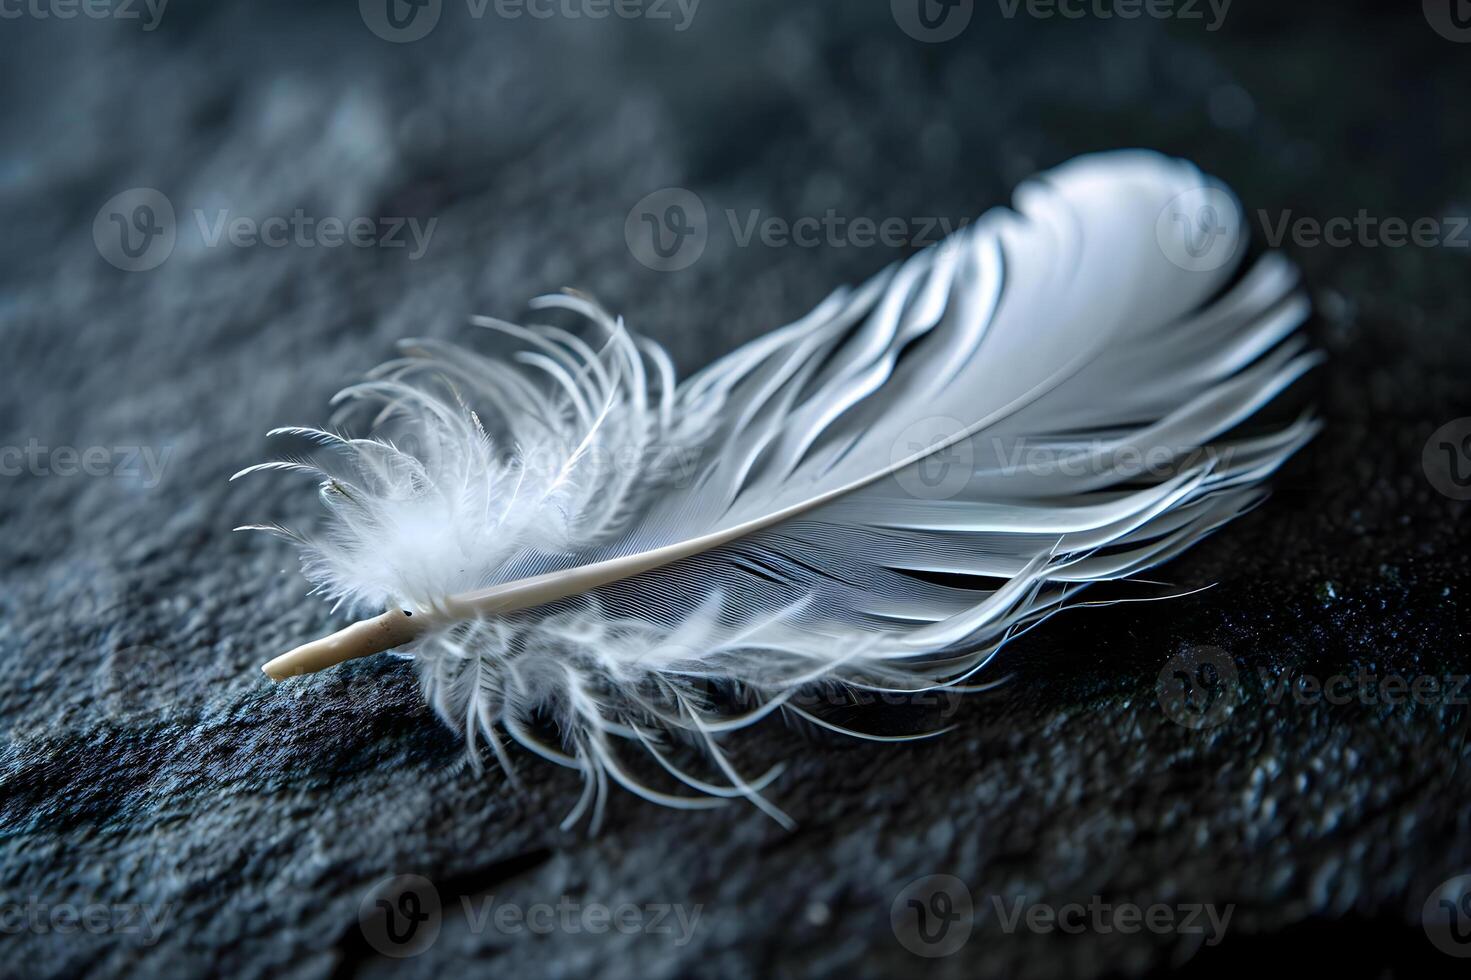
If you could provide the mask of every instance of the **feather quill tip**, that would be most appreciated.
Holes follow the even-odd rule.
[[[323,670],[346,661],[385,651],[409,643],[420,635],[420,630],[407,610],[393,609],[377,617],[355,623],[330,635],[297,647],[269,661],[262,666],[262,671],[274,681]]]

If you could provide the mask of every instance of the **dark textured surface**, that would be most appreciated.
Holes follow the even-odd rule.
[[[683,370],[807,309],[833,286],[868,275],[899,254],[883,248],[737,248],[725,232],[690,270],[661,275],[636,264],[623,243],[624,216],[650,190],[681,184],[722,212],[966,217],[1003,200],[1016,180],[1082,151],[1140,144],[1191,157],[1273,215],[1443,217],[1471,207],[1464,101],[1471,48],[1441,39],[1410,4],[1393,16],[1366,4],[1236,4],[1217,33],[1196,22],[1006,19],[985,3],[961,40],[928,46],[902,34],[883,3],[703,3],[688,32],[658,22],[469,21],[457,4],[424,42],[391,46],[368,34],[352,6],[175,3],[157,31],[81,20],[0,22],[0,216],[0,445],[147,446],[169,454],[162,478],[18,475],[0,478],[0,889],[7,904],[141,904],[168,918],[151,946],[137,933],[8,929],[0,940],[0,974],[151,973],[315,976],[484,972],[498,976],[899,975],[1038,977],[1230,972],[1306,955],[1315,972],[1421,977],[1463,966],[1433,949],[1419,923],[1421,905],[1443,879],[1471,870],[1471,777],[1464,705],[1273,705],[1261,671],[1421,676],[1465,672],[1466,507],[1434,491],[1419,462],[1427,437],[1468,405],[1470,249],[1292,247],[1320,307],[1311,332],[1331,358],[1311,382],[1328,428],[1280,477],[1273,500],[1161,573],[1178,586],[1218,585],[1188,599],[1069,612],[1009,649],[1010,685],[959,704],[944,740],[897,747],[824,738],[773,723],[729,742],[742,769],[789,761],[771,795],[801,824],[790,834],[744,805],[699,815],[661,810],[618,792],[598,836],[556,830],[580,789],[576,776],[518,755],[521,788],[463,765],[461,745],[423,707],[409,666],[381,657],[277,687],[258,674],[260,660],[335,625],[278,542],[228,532],[235,523],[310,514],[311,496],[225,480],[266,454],[270,426],[322,420],[326,398],[412,334],[467,338],[470,313],[518,315],[529,297],[567,284],[586,289],[672,348]],[[379,249],[198,249],[188,211],[224,207],[240,214],[392,215],[439,219],[423,259]],[[990,897],[1060,904],[1097,895],[1114,902],[1235,904],[1224,943],[1203,949],[1188,935],[1002,933]],[[475,931],[461,908],[496,901],[700,905],[689,943],[664,935]],[[134,185],[160,188],[180,210],[180,245],[157,270],[121,273],[98,258],[90,223],[104,200]],[[432,878],[447,909],[437,943],[398,964],[377,954],[358,928],[358,905],[377,881],[399,872]],[[921,960],[895,939],[889,906],[907,882],[937,872],[962,878],[980,911],[970,942],[949,958]],[[1156,701],[1155,678],[1168,657],[1191,645],[1227,650],[1243,680],[1233,714],[1198,732],[1172,723]],[[853,724],[880,730],[907,709],[874,705],[851,713]]]

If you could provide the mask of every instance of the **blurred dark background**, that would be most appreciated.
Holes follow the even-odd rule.
[[[1471,867],[1465,697],[1341,705],[1274,700],[1268,682],[1298,673],[1441,678],[1465,673],[1466,527],[1454,458],[1426,466],[1431,434],[1469,413],[1471,258],[1468,93],[1471,35],[1462,3],[1174,2],[1128,20],[1110,5],[964,2],[927,30],[906,0],[632,2],[597,20],[598,0],[557,0],[548,18],[454,0],[419,8],[342,0],[69,7],[65,0],[0,3],[0,448],[0,543],[0,975],[434,975],[471,970],[502,976],[1217,976],[1264,964],[1346,976],[1417,977],[1465,971],[1421,918]],[[771,794],[800,824],[789,834],[748,806],[690,815],[616,794],[601,834],[556,829],[581,790],[577,777],[519,756],[521,787],[463,765],[463,745],[424,708],[409,665],[381,657],[278,688],[259,675],[262,659],[338,624],[306,591],[287,547],[230,527],[311,514],[311,497],[227,477],[266,456],[269,427],[324,421],[329,395],[390,355],[395,339],[426,334],[478,343],[469,315],[521,316],[530,297],[572,285],[667,345],[686,372],[924,244],[742,245],[726,216],[840,216],[958,223],[1007,200],[1015,182],[1083,152],[1136,145],[1190,158],[1236,188],[1261,237],[1285,218],[1433,220],[1439,241],[1395,246],[1362,230],[1340,245],[1288,235],[1318,309],[1309,332],[1330,358],[1311,383],[1327,429],[1279,478],[1269,503],[1160,572],[1190,598],[1068,613],[1009,649],[1010,684],[941,711],[959,729],[938,741],[896,747],[822,737],[775,722],[730,742],[743,769],[789,760]],[[1209,904],[1234,910],[1219,944],[1187,931],[1005,931],[993,901]],[[700,907],[691,933],[477,928],[463,909],[500,903]],[[359,922],[385,878],[423,875],[444,905],[436,941],[396,962]],[[688,189],[708,212],[708,241],[686,268],[660,272],[624,231],[650,194]],[[1234,681],[1231,713],[1196,729],[1162,711],[1156,680],[1173,657],[1222,650]],[[974,932],[954,950],[930,947],[901,922],[907,888],[934,874],[953,876],[974,908]],[[371,245],[209,243],[222,218],[260,222],[296,214],[371,220]],[[846,721],[876,731],[914,723],[936,706],[855,705]],[[54,909],[96,907],[97,927],[58,928]]]

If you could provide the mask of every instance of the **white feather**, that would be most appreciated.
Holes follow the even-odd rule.
[[[540,300],[584,316],[596,329],[590,342],[561,329],[479,321],[522,347],[509,363],[433,340],[405,342],[406,354],[337,397],[342,406],[373,405],[379,436],[359,440],[316,429],[285,430],[321,443],[317,458],[251,468],[306,468],[321,475],[326,528],[302,537],[304,572],[327,597],[363,611],[399,607],[418,615],[419,638],[408,648],[437,712],[467,734],[475,759],[482,741],[506,764],[501,735],[585,774],[588,788],[569,822],[602,805],[607,778],[659,803],[695,808],[743,796],[784,822],[755,781],[739,775],[718,748],[717,736],[781,709],[826,724],[788,701],[805,684],[911,691],[964,685],[1013,634],[1051,614],[1086,583],[1128,577],[1177,554],[1260,499],[1260,482],[1315,433],[1310,419],[1243,435],[1241,426],[1316,362],[1295,331],[1308,312],[1288,262],[1270,255],[1248,270],[1187,271],[1170,262],[1155,235],[1158,217],[1181,193],[1221,188],[1187,164],[1136,151],[1082,158],[1020,187],[1014,211],[1000,210],[854,290],[838,290],[805,318],[741,347],[678,385],[669,356],[580,295]],[[657,791],[632,777],[619,747],[643,750],[695,795]],[[679,769],[661,741],[676,731],[706,749],[714,771],[701,778]],[[711,707],[710,685],[734,685],[759,704],[750,714],[726,718]],[[561,734],[556,748],[533,734],[548,718]],[[1145,455],[1157,465],[1142,472],[1127,463]]]

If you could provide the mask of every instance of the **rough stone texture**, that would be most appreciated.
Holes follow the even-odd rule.
[[[1464,215],[1471,199],[1463,105],[1471,49],[1437,37],[1412,3],[1393,16],[1364,3],[1236,4],[1219,32],[1198,21],[1009,19],[985,3],[959,41],[921,45],[898,31],[885,3],[706,2],[684,33],[661,21],[474,20],[454,1],[429,39],[392,46],[366,32],[352,4],[175,3],[154,32],[130,23],[22,19],[0,25],[0,215],[0,445],[145,446],[169,453],[162,478],[7,475],[0,491],[0,885],[7,907],[139,903],[168,918],[152,945],[139,932],[46,932],[7,919],[0,973],[283,976],[491,973],[502,976],[1142,976],[1172,968],[1207,976],[1306,954],[1317,972],[1419,977],[1461,966],[1433,949],[1419,925],[1420,906],[1442,880],[1471,869],[1464,705],[1274,705],[1261,672],[1441,674],[1465,672],[1466,506],[1436,493],[1421,470],[1421,449],[1435,427],[1467,412],[1467,249],[1292,247],[1319,304],[1311,333],[1331,358],[1311,384],[1328,428],[1282,475],[1272,501],[1161,573],[1182,588],[1217,584],[1187,599],[1069,612],[1010,648],[1004,689],[945,707],[958,729],[939,741],[896,747],[828,738],[773,723],[730,742],[743,769],[790,763],[771,795],[801,823],[789,834],[748,806],[690,815],[615,794],[601,834],[556,829],[580,789],[576,776],[519,755],[521,788],[464,766],[461,744],[422,705],[409,665],[382,657],[279,687],[260,677],[261,659],[338,624],[305,590],[284,545],[228,531],[241,522],[311,515],[312,495],[226,477],[270,453],[262,434],[273,425],[321,420],[330,392],[384,358],[401,335],[471,338],[470,313],[519,314],[528,297],[568,284],[586,289],[670,346],[686,371],[897,257],[886,248],[737,248],[723,213],[965,217],[1003,200],[1015,180],[1086,150],[1141,144],[1192,157],[1274,217]],[[410,262],[401,249],[201,248],[192,210],[259,216],[309,214],[437,217],[428,254]],[[1004,933],[992,897],[1057,905],[1097,895],[1111,902],[1235,904],[1223,944],[1177,935]],[[477,931],[465,910],[497,903],[676,903],[701,910],[692,936]],[[697,190],[714,218],[707,254],[688,271],[660,275],[636,264],[623,244],[623,218],[645,193],[673,184]],[[101,262],[89,229],[101,202],[129,186],[158,187],[179,209],[179,246],[160,269],[130,275]],[[446,909],[438,941],[413,960],[381,958],[358,927],[358,907],[375,883],[397,872],[432,878]],[[922,961],[890,929],[890,906],[908,881],[935,872],[963,879],[977,907],[975,933],[954,956]],[[1169,656],[1195,645],[1227,650],[1243,681],[1230,719],[1199,732],[1172,723],[1156,701],[1155,678]],[[849,713],[852,724],[892,731],[935,709],[872,705]]]

